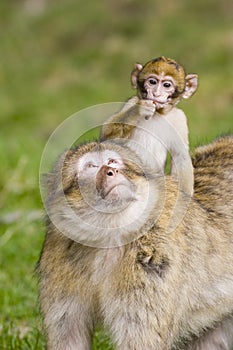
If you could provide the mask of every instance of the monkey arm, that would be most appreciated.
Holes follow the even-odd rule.
[[[227,350],[232,349],[233,343],[233,335],[232,331],[233,325],[233,321],[231,316],[229,316],[216,325],[214,329],[207,330],[200,338],[198,338],[191,344],[190,345],[187,350],[207,350],[218,349]]]
[[[138,113],[138,100],[139,100],[137,96],[134,96],[126,102],[121,110],[115,114],[109,117],[107,121],[103,124],[100,137],[101,141],[108,139],[119,138],[129,138],[135,126],[136,125],[133,125],[134,120]]]
[[[176,176],[178,181],[180,185],[180,189],[189,195],[193,196],[194,179],[193,168],[189,150],[188,128],[186,118],[183,113],[183,121],[181,117],[181,121],[177,131],[177,135],[175,135],[172,143],[170,146],[170,150],[172,158],[171,170],[171,174]]]
[[[119,138],[130,138],[135,127],[140,119],[147,116],[153,115],[155,107],[151,101],[145,100],[141,100],[136,96],[135,96],[128,100],[120,111],[109,118],[106,123],[104,123],[102,128],[100,137],[101,141],[108,139]]]
[[[191,196],[193,195],[194,180],[194,176],[192,162],[188,150],[185,150],[181,153],[176,153],[176,155],[175,155],[171,153],[172,157],[171,174],[176,177],[179,183],[179,186],[182,191]]]
[[[193,195],[193,185],[194,181],[193,168],[191,158],[189,152],[188,128],[187,124],[187,120],[185,115],[182,110],[176,108],[172,110],[169,114],[159,119],[157,125],[156,133],[159,138],[161,142],[170,153],[171,155],[171,174],[179,181],[180,189],[189,195]]]

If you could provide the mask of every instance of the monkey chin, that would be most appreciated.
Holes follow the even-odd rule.
[[[165,102],[159,102],[155,100],[153,100],[153,104],[155,105],[155,111],[160,114],[164,114],[164,115],[168,113],[173,107],[174,106],[167,101]]]
[[[129,202],[136,200],[135,195],[133,191],[133,186],[123,183],[121,184],[115,185],[112,187],[108,189],[107,189],[101,193],[101,197],[107,201],[107,202],[111,202],[111,203],[115,201],[126,202],[126,203]]]
[[[107,213],[112,214],[123,213],[131,203],[136,201],[137,199],[135,195],[133,187],[123,183],[124,184],[119,184],[105,190],[100,193],[100,197],[95,198],[94,200],[94,197],[91,204],[89,200],[89,202],[96,211],[100,211],[107,214]]]

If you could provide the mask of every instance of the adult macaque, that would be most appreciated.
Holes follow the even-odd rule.
[[[131,75],[132,86],[137,89],[137,96],[133,97],[126,103],[121,111],[111,116],[103,126],[101,134],[101,140],[117,138],[125,138],[139,142],[139,148],[134,141],[132,147],[143,160],[145,165],[156,172],[164,171],[168,150],[171,154],[172,160],[172,165],[171,172],[177,176],[180,184],[180,189],[190,195],[193,193],[193,170],[189,152],[188,130],[186,117],[183,111],[175,107],[182,98],[186,99],[192,96],[197,88],[198,82],[198,78],[196,74],[186,74],[183,67],[173,60],[165,57],[160,57],[150,61],[143,66],[137,63]],[[143,153],[142,146],[144,147]]]
[[[176,230],[168,234],[166,226],[176,201],[177,185],[166,175],[166,198],[159,216],[157,214],[161,209],[161,195],[164,191],[163,180],[143,173],[143,162],[139,160],[135,154],[126,147],[108,142],[102,144],[90,143],[69,151],[59,160],[53,172],[49,175],[47,210],[49,214],[47,221],[47,233],[38,268],[40,279],[40,300],[48,342],[48,350],[91,350],[92,335],[97,325],[101,325],[110,336],[117,350],[170,350],[178,349],[221,350],[230,350],[233,343],[232,335],[233,287],[233,137],[225,137],[199,149],[195,152],[193,161],[195,173],[195,193],[188,210]],[[131,237],[126,244],[114,247],[114,243],[127,241],[127,237]],[[92,247],[78,243],[86,241],[92,242]],[[109,248],[100,248],[108,245],[107,236],[110,242]]]

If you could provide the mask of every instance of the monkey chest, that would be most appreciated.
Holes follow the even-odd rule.
[[[145,119],[140,122],[135,128],[132,134],[130,141],[130,146],[138,155],[142,159],[146,166],[150,168],[154,171],[163,172],[166,160],[167,152],[169,150],[169,146],[168,142],[167,135],[165,136],[168,130],[167,123],[163,121],[161,117],[154,116],[147,120]]]

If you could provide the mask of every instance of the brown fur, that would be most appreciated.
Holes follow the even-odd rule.
[[[48,339],[48,350],[91,350],[91,340],[96,325],[100,323],[110,335],[113,342],[118,350],[148,350],[193,349],[210,350],[230,349],[233,328],[230,329],[227,319],[233,312],[233,158],[233,137],[226,137],[218,140],[209,145],[197,149],[193,160],[195,171],[195,193],[184,218],[176,230],[168,234],[166,228],[177,197],[177,189],[167,176],[166,200],[161,216],[142,236],[131,243],[117,248],[101,249],[84,246],[68,238],[58,231],[48,219],[46,237],[38,269],[40,277],[40,302]],[[62,170],[64,176],[63,181],[69,189],[67,199],[75,206],[80,199],[77,184],[73,182],[74,173],[71,162],[92,147],[88,145],[70,152],[61,170],[61,161],[50,179],[49,191],[53,192],[48,202],[48,206],[58,205],[59,197],[57,173]],[[149,220],[155,218],[156,206],[151,213]],[[222,339],[223,332],[228,345],[224,346]],[[118,147],[118,152],[124,155],[125,150]],[[132,176],[136,184],[140,177]],[[154,180],[156,185],[160,186],[160,180]]]
[[[168,76],[172,77],[176,83],[176,89],[173,95],[172,101],[164,108],[155,110],[158,115],[165,115],[178,103],[186,89],[190,89],[192,83],[190,79],[192,75],[186,75],[184,68],[175,61],[175,60],[162,56],[147,62],[144,66],[140,66],[141,70],[135,67],[131,74],[132,86],[137,89],[137,96],[132,97],[119,112],[110,117],[103,126],[101,133],[101,140],[116,138],[130,138],[135,128],[143,117],[149,117],[155,113],[154,105],[150,103],[148,93],[144,88],[144,81],[154,74]],[[190,96],[195,92],[196,88],[194,88]]]
[[[130,138],[135,128],[143,117],[151,117],[155,112],[159,115],[165,115],[180,101],[184,93],[184,98],[188,98],[195,92],[197,85],[197,78],[196,74],[190,74],[186,75],[184,68],[174,60],[170,58],[162,56],[149,61],[143,67],[141,64],[139,69],[137,63],[131,74],[132,86],[137,89],[137,96],[132,97],[119,112],[110,117],[104,125],[101,131],[101,140],[104,140],[114,138]],[[172,77],[177,85],[174,93],[173,93],[171,102],[163,108],[159,109],[155,108],[151,100],[151,97],[148,96],[148,92],[144,85],[145,81],[154,74],[161,76]],[[185,96],[185,90],[190,90],[189,96]],[[196,80],[194,85],[193,78]],[[128,123],[130,125],[124,125]]]
[[[130,107],[125,110],[123,109],[119,112],[113,115],[103,124],[100,137],[101,141],[108,139],[123,138],[128,139],[131,137],[134,130],[141,118],[141,111],[140,113],[139,99],[136,97],[134,97],[128,101],[127,104]]]
[[[100,138],[101,141],[105,140],[122,138],[127,139],[130,146],[141,158],[146,166],[156,173],[164,171],[168,152],[171,154],[171,174],[178,179],[182,191],[191,196],[193,193],[193,170],[189,152],[189,147],[187,119],[183,111],[176,107],[177,103],[183,98],[188,98],[194,94],[197,88],[198,79],[196,74],[185,74],[184,68],[175,61],[169,58],[164,57],[160,57],[150,61],[144,65],[136,64],[131,76],[132,85],[137,89],[137,96],[132,97],[123,107],[120,111],[109,117],[102,127]]]
[[[177,88],[179,93],[183,93],[185,86],[185,77],[186,75],[183,67],[174,60],[163,56],[156,59],[150,61],[144,65],[142,70],[139,74],[138,79],[139,81],[143,81],[148,75],[149,74],[160,74],[164,73],[164,75],[173,77],[177,83]]]

